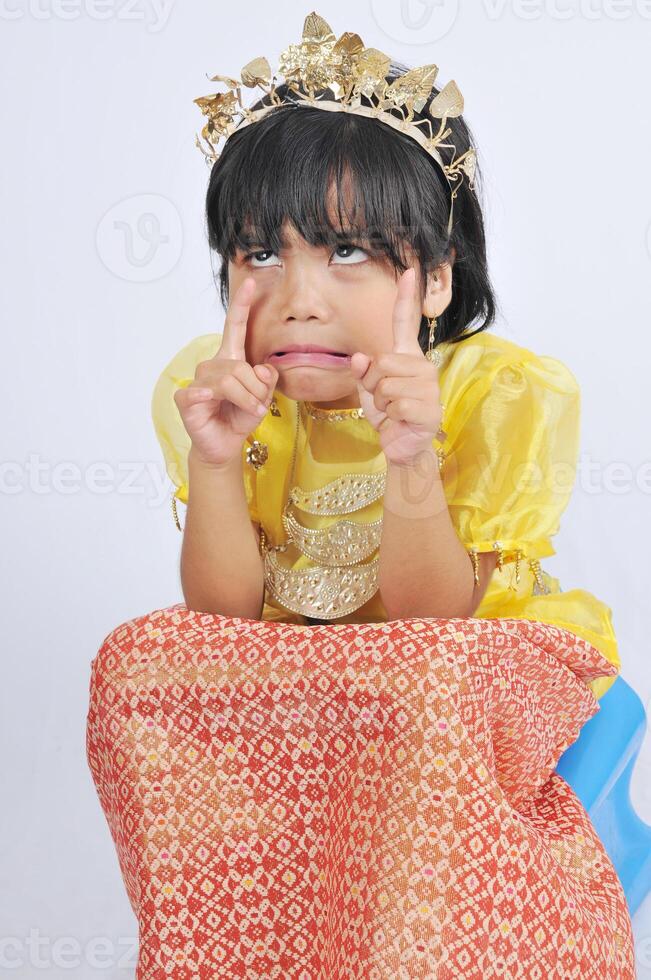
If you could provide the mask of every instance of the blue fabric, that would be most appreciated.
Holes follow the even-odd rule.
[[[556,771],[573,789],[586,809],[622,883],[632,916],[651,889],[651,827],[639,818],[632,806],[630,795],[631,774],[646,731],[646,714],[640,698],[620,675],[599,701],[600,710],[583,728],[577,741],[567,749],[559,761]]]

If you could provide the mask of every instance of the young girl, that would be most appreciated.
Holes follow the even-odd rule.
[[[176,498],[188,504],[181,561],[183,592],[188,608],[227,615],[295,623],[377,622],[414,616],[530,619],[560,625],[591,642],[612,664],[621,665],[609,606],[584,589],[563,590],[540,562],[556,552],[551,542],[572,493],[579,445],[580,393],[575,378],[562,363],[487,332],[497,307],[488,275],[482,214],[477,196],[465,179],[455,192],[452,230],[449,235],[450,191],[443,173],[413,139],[365,117],[296,106],[293,91],[277,86],[281,106],[229,138],[211,174],[205,207],[210,245],[221,259],[221,301],[229,301],[223,332],[195,337],[166,366],[153,392],[153,418]],[[447,120],[457,157],[474,151],[466,124],[460,114]],[[591,687],[600,698],[615,679],[602,676]],[[328,348],[334,355],[291,353],[295,347]],[[390,79],[404,71],[392,64]]]
[[[283,53],[285,84],[270,86],[265,59],[248,64],[241,81],[268,91],[213,161],[206,203],[209,243],[220,258],[224,329],[194,338],[167,365],[154,389],[153,418],[177,499],[187,504],[181,561],[184,603],[123,624],[107,638],[93,665],[88,733],[89,758],[141,933],[138,977],[457,978],[573,976],[627,980],[634,977],[631,926],[621,885],[583,807],[553,769],[616,676],[619,663],[609,607],[583,589],[566,591],[542,567],[574,483],[579,434],[579,390],[564,364],[489,333],[496,306],[487,270],[482,213],[474,187],[475,153],[456,87],[434,88],[435,66],[409,73],[349,32],[338,40],[314,12],[306,19],[302,44]],[[217,75],[230,92],[197,100],[209,118],[203,137],[215,136],[235,101],[236,80]],[[411,129],[372,115],[381,102],[393,119],[432,120],[441,136],[433,156]],[[338,111],[334,105],[351,78],[358,83],[356,111]],[[300,102],[315,86],[330,108]]]

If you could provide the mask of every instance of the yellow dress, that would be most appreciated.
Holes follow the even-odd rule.
[[[551,541],[570,498],[576,475],[580,422],[580,388],[570,370],[557,359],[537,354],[491,332],[483,332],[458,343],[437,346],[443,359],[438,371],[441,401],[445,406],[443,442],[433,441],[441,462],[441,475],[451,517],[459,538],[469,552],[497,551],[499,563],[474,617],[537,620],[561,626],[591,642],[614,665],[621,667],[610,607],[584,589],[561,590],[559,581],[542,568],[541,560],[556,553]],[[345,512],[356,525],[369,525],[367,541],[377,540],[382,517],[381,479],[387,467],[377,433],[367,420],[350,411],[333,423],[323,411],[316,419],[303,404],[297,429],[298,404],[276,391],[279,416],[269,411],[243,445],[242,459],[244,483],[252,521],[261,526],[270,551],[286,546],[280,562],[294,574],[314,568],[314,559],[289,541],[282,514],[292,486],[307,495],[327,486],[336,487],[343,476],[360,474],[374,490],[365,506]],[[221,333],[199,335],[174,356],[157,380],[152,399],[152,417],[169,476],[175,486],[174,498],[188,503],[187,455],[191,444],[173,398],[174,390],[192,382],[198,362],[213,357],[221,345]],[[316,621],[301,614],[298,605],[267,586],[262,619],[305,624]],[[387,618],[377,589],[364,602],[361,588],[356,608],[344,615],[326,617],[328,622],[380,622]],[[336,521],[331,515],[302,513],[295,526],[326,534]],[[268,447],[267,459],[256,469],[248,461],[254,440]],[[596,697],[602,697],[616,678],[602,677],[590,684]],[[295,479],[290,487],[295,438]],[[356,564],[356,570],[370,571],[370,564]]]

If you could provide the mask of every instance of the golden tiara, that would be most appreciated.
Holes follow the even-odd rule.
[[[299,44],[290,44],[281,55],[277,71],[283,76],[287,86],[297,97],[291,103],[332,111],[345,111],[379,120],[416,140],[435,161],[444,174],[451,191],[448,233],[452,227],[452,211],[455,197],[466,174],[470,189],[474,190],[476,155],[472,147],[457,157],[455,144],[446,141],[451,133],[446,120],[462,115],[464,107],[463,97],[454,81],[449,81],[429,105],[427,112],[436,123],[436,130],[429,118],[414,120],[414,112],[421,113],[430,96],[439,68],[433,64],[413,69],[387,82],[391,58],[375,48],[366,48],[358,33],[344,32],[338,40],[326,21],[313,10],[305,19],[302,39]],[[224,84],[228,90],[194,99],[207,121],[200,134],[208,148],[204,148],[197,134],[195,141],[210,166],[219,159],[218,144],[238,129],[256,122],[278,106],[291,101],[278,96],[276,90],[277,75],[273,75],[268,59],[259,56],[244,67],[239,80],[223,75],[212,76],[209,80]],[[270,104],[254,111],[243,105],[241,86],[248,88],[259,87],[270,100]],[[441,148],[452,151],[450,162],[446,163],[439,152]],[[362,105],[362,95],[370,102],[376,101],[372,106]],[[323,97],[324,90],[330,90],[335,99]],[[400,111],[402,118],[392,113],[388,109]]]

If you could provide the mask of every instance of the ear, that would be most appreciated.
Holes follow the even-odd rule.
[[[453,281],[453,268],[456,252],[452,249],[451,259],[447,260],[428,273],[426,292],[423,301],[423,314],[428,317],[439,317],[451,302]]]

